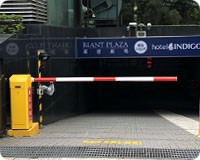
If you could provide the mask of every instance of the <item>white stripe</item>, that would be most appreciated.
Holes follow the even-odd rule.
[[[197,135],[198,133],[199,125],[198,121],[192,120],[194,119],[188,118],[186,117],[169,111],[165,110],[156,110],[155,112],[167,120],[176,125],[180,127],[190,133],[194,135]]]
[[[7,0],[0,0],[0,6],[1,8],[2,4]]]
[[[116,81],[125,82],[153,82],[154,81],[154,77],[116,77]]]
[[[35,78],[31,77],[32,82],[36,81],[35,80]]]
[[[34,160],[119,160],[124,160],[124,158],[122,159],[116,158],[112,159],[114,158],[39,158],[35,159],[34,157]],[[32,158],[7,158],[4,160],[33,160]],[[132,159],[131,157],[131,160],[143,160],[141,159]],[[153,160],[152,158],[151,160]]]
[[[57,79],[56,77],[56,82],[90,82],[94,81],[94,78],[92,77],[66,77],[60,78],[62,77],[58,77]]]

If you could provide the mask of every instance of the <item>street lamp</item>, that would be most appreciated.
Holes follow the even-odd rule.
[[[48,53],[45,52],[47,51],[42,50],[40,51],[39,60],[42,61],[47,61],[49,58],[50,57]]]
[[[130,22],[128,26],[127,25],[127,30],[129,33],[129,37],[131,37],[134,29],[135,27],[135,36],[138,38],[145,38],[147,36],[146,31],[151,29],[152,25],[151,23],[147,23],[147,25],[146,25],[143,23],[136,24],[138,23],[136,22]]]
[[[152,26],[152,24],[151,23],[147,23],[147,30],[150,30]]]
[[[133,7],[134,13],[134,17],[133,17],[136,22],[137,22],[137,13],[136,13],[138,9],[138,7],[136,2],[135,0],[134,9]]]
[[[127,30],[129,33],[129,37],[133,36],[132,35],[134,27],[135,29],[135,34],[137,30],[137,22],[129,22],[129,25],[127,26]]]
[[[83,17],[85,29],[86,28],[90,27],[90,25],[94,25],[94,18],[96,18],[96,16],[94,12],[91,7],[91,0],[81,0],[82,3]]]

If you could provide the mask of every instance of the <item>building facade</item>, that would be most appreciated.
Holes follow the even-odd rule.
[[[74,25],[74,9],[75,1],[73,0],[6,0],[2,5],[0,9],[0,14],[12,14],[21,15],[23,18],[23,22],[26,23],[40,23],[52,25],[57,26],[66,26],[73,27]]]
[[[6,0],[2,5],[0,9],[0,13],[3,14],[13,14],[20,15],[23,17],[23,21],[25,22],[32,23],[47,23],[48,19],[47,12],[47,0],[10,0]]]
[[[48,10],[48,22],[46,22],[50,25],[63,26],[73,27],[75,24],[74,20],[75,18],[75,10],[74,12],[75,4],[76,4],[75,0],[48,0],[47,6]]]
[[[71,27],[78,26],[89,27],[91,22],[93,27],[98,26],[114,26],[118,25],[120,12],[122,4],[122,0],[65,0],[6,0],[2,5],[0,9],[0,14],[13,14],[22,15],[24,23],[39,23],[51,25],[56,26],[60,26]]]

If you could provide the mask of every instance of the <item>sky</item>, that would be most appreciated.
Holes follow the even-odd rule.
[[[200,0],[195,0],[199,5],[200,5]]]

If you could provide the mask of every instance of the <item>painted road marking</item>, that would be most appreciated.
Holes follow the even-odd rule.
[[[175,113],[165,110],[156,110],[154,111],[162,117],[174,124],[178,126],[188,132],[194,135],[197,135],[198,134],[199,126],[199,122],[192,119]]]
[[[127,141],[112,140],[83,140],[82,143],[87,144],[103,144],[118,145],[140,145],[143,143],[140,141],[133,141],[125,140]]]
[[[41,158],[35,159],[34,157],[34,160],[122,160],[126,160],[124,158],[120,159],[122,158],[118,159],[120,158],[113,158],[115,159],[111,158],[107,159],[109,158]],[[33,160],[32,158],[6,158],[3,160]],[[131,160],[145,160],[143,159],[133,159],[131,158]],[[130,159],[126,159],[129,160],[130,160]]]

